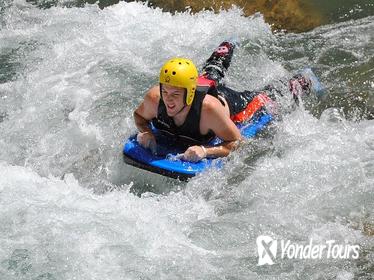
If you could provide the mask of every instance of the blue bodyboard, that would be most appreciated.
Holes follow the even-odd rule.
[[[192,177],[201,172],[212,167],[221,168],[223,165],[223,159],[204,159],[198,162],[191,162],[182,160],[178,155],[179,155],[185,151],[185,146],[180,145],[176,142],[170,141],[170,138],[154,129],[157,145],[156,153],[152,153],[150,149],[143,148],[136,140],[136,135],[131,136],[124,144],[123,150],[124,160],[127,164],[172,178],[176,178],[182,180],[187,180]],[[244,138],[249,138],[253,137],[261,131],[273,120],[273,116],[268,113],[263,113],[253,118],[250,122],[244,124],[238,123],[237,125],[241,133]],[[215,138],[208,144],[212,146],[217,145],[222,142],[219,138]]]

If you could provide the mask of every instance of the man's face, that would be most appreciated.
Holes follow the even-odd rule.
[[[165,104],[168,116],[172,117],[174,116],[181,111],[184,106],[184,101],[186,89],[184,88],[172,86],[170,85],[162,84],[162,98]]]

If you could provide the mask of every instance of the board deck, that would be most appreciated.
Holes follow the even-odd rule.
[[[185,181],[199,173],[213,167],[220,168],[223,166],[223,160],[210,158],[195,162],[184,161],[180,156],[185,150],[185,148],[172,141],[164,135],[157,133],[157,130],[153,130],[156,137],[157,147],[156,152],[152,153],[150,149],[143,148],[136,140],[136,134],[131,136],[125,143],[123,149],[124,160],[127,164],[165,176]],[[268,125],[273,119],[272,115],[268,113],[263,113],[245,124],[237,124],[243,137],[246,138],[250,138],[256,135]],[[222,141],[216,137],[209,145],[213,146],[218,144]]]

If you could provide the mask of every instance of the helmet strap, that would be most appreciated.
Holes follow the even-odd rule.
[[[186,101],[187,95],[187,89],[185,89],[184,98],[183,97],[184,106],[180,109],[182,110],[179,110],[176,114],[176,115],[180,113],[184,108],[188,106]]]
[[[179,114],[185,107],[187,107],[186,103],[184,103],[184,105],[175,115]]]
[[[185,89],[184,98],[183,97],[184,106],[180,109],[182,110],[179,110],[177,114],[179,114],[186,106],[187,108],[187,101],[186,103],[187,93],[187,89]]]

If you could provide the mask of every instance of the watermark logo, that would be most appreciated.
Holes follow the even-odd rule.
[[[258,262],[258,266],[265,265],[263,264],[273,265],[276,257],[277,251],[277,241],[272,238],[268,236],[259,236],[256,240],[259,258]]]
[[[271,237],[261,235],[256,240],[259,259],[258,260],[258,266],[266,265],[273,265],[276,261],[276,259],[320,259],[324,258],[331,259],[358,259],[360,249],[359,245],[339,244],[334,240],[329,240],[324,243],[326,244],[314,244],[312,239],[310,239],[308,244],[301,244],[293,243],[289,240],[276,240]],[[278,246],[280,247],[279,253],[277,256]]]

